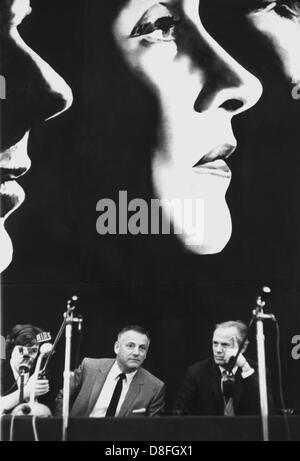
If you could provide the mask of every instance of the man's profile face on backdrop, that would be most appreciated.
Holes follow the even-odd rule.
[[[30,167],[31,163],[28,153],[28,142],[30,129],[42,122],[58,115],[68,108],[72,102],[72,91],[60,75],[45,61],[25,43],[20,35],[18,28],[21,24],[33,12],[29,0],[0,0],[1,44],[0,66],[1,82],[1,121],[0,160],[0,273],[11,263],[13,252],[13,246],[10,238],[5,229],[5,220],[21,205],[25,198],[24,191],[17,181]]]

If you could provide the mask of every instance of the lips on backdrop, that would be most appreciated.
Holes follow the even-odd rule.
[[[284,82],[272,69],[272,58],[269,64],[271,78],[267,80],[264,96],[257,106],[234,121],[234,131],[240,145],[229,162],[234,176],[227,197],[233,220],[232,240],[221,254],[213,256],[195,256],[187,254],[173,236],[99,236],[96,231],[96,202],[102,198],[117,199],[119,190],[127,190],[129,198],[152,198],[150,175],[150,150],[157,111],[156,102],[148,90],[130,76],[125,65],[116,66],[120,57],[107,39],[109,11],[103,2],[93,2],[98,19],[97,26],[83,23],[85,2],[53,0],[49,3],[33,1],[34,14],[22,26],[22,37],[60,73],[74,90],[74,105],[67,113],[32,130],[29,153],[32,160],[32,169],[21,181],[27,195],[25,203],[8,219],[7,226],[15,247],[14,261],[3,277],[4,326],[7,331],[14,323],[33,322],[55,332],[58,328],[67,299],[73,294],[80,294],[80,310],[84,317],[84,336],[82,354],[97,357],[113,354],[112,348],[116,333],[124,324],[141,323],[152,332],[151,348],[145,367],[167,382],[170,407],[186,367],[209,354],[211,330],[214,323],[233,318],[248,320],[259,288],[266,283],[274,289],[269,308],[278,316],[282,329],[282,350],[288,407],[300,407],[299,392],[300,381],[299,363],[291,358],[291,337],[300,333],[295,326],[300,324],[298,279],[300,275],[299,226],[299,180],[300,158],[297,154],[299,143],[296,129],[300,108],[287,97]],[[268,325],[267,346],[268,365],[273,373],[275,393],[278,399],[274,350],[275,332]],[[57,356],[54,368],[62,370],[62,350]],[[255,358],[254,343],[249,352]]]

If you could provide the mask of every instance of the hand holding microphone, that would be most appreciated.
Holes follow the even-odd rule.
[[[238,341],[236,336],[231,337],[231,346],[226,349],[225,354],[225,362],[230,366],[233,362],[239,350],[239,346]],[[236,366],[242,370],[243,372],[247,367],[249,368],[248,362],[242,352],[241,352],[238,357],[236,361]]]
[[[51,413],[50,409],[37,401],[37,398],[48,393],[50,388],[48,379],[40,378],[39,375],[43,358],[49,354],[50,354],[53,348],[53,345],[49,343],[45,343],[40,346],[40,353],[38,357],[34,373],[30,378],[24,387],[24,396],[27,401],[29,397],[29,402],[25,404],[22,403],[13,410],[12,414],[17,416],[20,415],[32,415],[42,417],[50,417]]]
[[[39,377],[39,372],[41,363],[44,357],[48,355],[52,350],[53,347],[52,344],[47,342],[40,346],[39,355],[35,372],[29,379],[24,388],[24,396],[26,400],[31,397],[34,398],[47,394],[49,391],[49,380]],[[33,362],[30,357],[24,356],[22,361],[19,367],[19,373],[25,373],[29,372]]]
[[[34,388],[34,397],[36,398],[44,395],[48,393],[50,389],[49,382],[47,379],[41,379],[35,380],[35,376],[31,376],[27,383],[24,387],[24,395],[25,399],[29,399]]]

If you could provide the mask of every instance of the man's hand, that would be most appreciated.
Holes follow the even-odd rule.
[[[236,336],[231,337],[231,346],[227,348],[226,352],[225,353],[225,359],[226,363],[228,363],[231,357],[235,357],[238,353],[239,347],[238,341]],[[238,357],[236,365],[237,367],[242,369],[247,365],[247,361],[242,353],[240,353]]]
[[[39,379],[36,381],[35,390],[35,397],[38,397],[44,395],[48,393],[50,389],[49,386],[49,381],[45,379]],[[34,376],[31,376],[31,377],[27,383],[24,387],[24,394],[25,398],[29,398],[33,388],[34,384]]]

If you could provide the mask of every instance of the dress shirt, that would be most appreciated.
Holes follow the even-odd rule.
[[[119,376],[122,372],[119,367],[116,360],[108,374],[97,401],[94,408],[89,416],[98,418],[105,417],[106,413],[112,397],[114,390],[118,380]],[[117,416],[125,399],[131,383],[134,377],[137,372],[137,369],[134,373],[125,374],[127,378],[123,380],[123,385],[122,390],[116,412],[116,416]]]
[[[235,416],[234,405],[234,401],[233,397],[231,397],[227,399],[224,397],[224,416]],[[251,376],[252,376],[255,371],[256,370],[252,369],[249,365],[249,369],[245,372],[242,372],[241,375],[243,379],[245,379]],[[219,366],[220,371],[222,376],[221,384],[222,394],[223,392],[223,380],[225,375],[226,377],[226,369],[223,367]],[[238,366],[235,366],[232,371],[233,375],[235,375],[236,374],[238,370]]]
[[[250,367],[250,364],[249,366],[249,370],[248,370],[245,372],[241,372],[241,375],[243,379],[246,379],[251,376],[255,373],[255,371],[254,369]],[[234,375],[235,375],[238,370],[238,366],[234,367],[232,371]],[[220,371],[223,376],[224,371],[226,371],[226,369],[220,366],[219,367]]]

